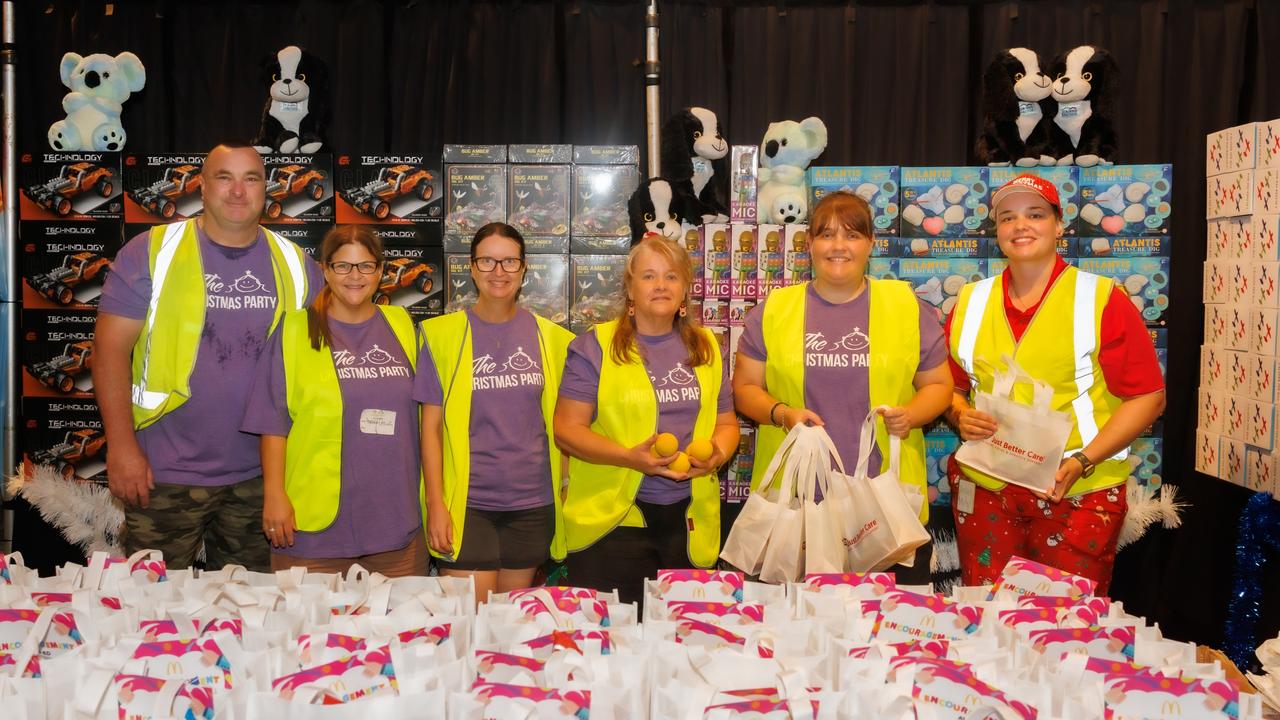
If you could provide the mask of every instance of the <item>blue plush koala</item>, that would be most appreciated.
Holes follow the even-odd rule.
[[[786,120],[769,124],[760,148],[759,191],[757,198],[757,218],[760,223],[786,224],[804,222],[808,216],[808,190],[806,178],[806,168],[826,147],[828,135],[824,122],[816,117],[810,117],[800,122]]]
[[[64,96],[62,106],[68,117],[54,123],[48,130],[48,140],[51,147],[58,151],[94,150],[99,151],[118,151],[124,149],[126,134],[120,120],[123,104],[133,93],[144,89],[146,77],[145,67],[137,56],[127,51],[114,56],[99,53],[83,57],[77,53],[67,52],[60,63],[61,81],[73,91]]]

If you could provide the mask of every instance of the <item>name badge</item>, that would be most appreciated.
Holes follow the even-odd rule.
[[[365,409],[360,415],[360,431],[365,434],[380,435],[393,435],[395,431],[395,425],[397,413],[393,411],[374,409]]]
[[[975,483],[966,479],[960,479],[957,483],[956,504],[957,510],[962,513],[968,514],[972,514],[974,510],[975,494]]]

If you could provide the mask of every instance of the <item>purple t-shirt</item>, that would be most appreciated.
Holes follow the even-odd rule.
[[[678,333],[672,332],[658,336],[637,335],[643,361],[658,398],[657,433],[670,433],[678,437],[681,449],[691,441],[701,402],[701,389],[693,370],[687,366],[689,353]],[[603,352],[595,333],[585,333],[570,343],[559,396],[596,405]],[[645,475],[635,498],[643,502],[666,505],[673,504],[690,497],[690,483],[673,481],[663,477]],[[727,361],[722,366],[721,386],[717,401],[717,413],[732,411],[733,406]]]
[[[868,337],[870,292],[864,292],[849,302],[835,305],[822,299],[809,283],[806,297],[804,327],[805,339],[805,406],[821,416],[848,473],[852,473],[857,463],[862,423],[870,408],[868,371],[871,341]],[[946,360],[947,350],[936,310],[918,298],[920,304],[919,321],[920,347],[918,371],[932,369]],[[767,360],[762,326],[765,301],[748,313],[738,349],[744,356],[763,362]],[[873,445],[869,465],[874,475],[882,461],[877,445]]]
[[[282,550],[285,554],[307,558],[354,557],[404,548],[422,526],[419,498],[420,473],[418,407],[411,397],[414,376],[412,366],[381,311],[366,321],[350,324],[330,319],[333,358],[343,405],[339,511],[333,523],[323,531],[295,533],[295,545]],[[284,368],[281,333],[273,333],[259,365],[241,428],[242,432],[287,437],[292,426]],[[293,408],[294,412],[305,413],[307,408]]]
[[[471,310],[467,310],[472,346],[472,392],[470,422],[470,473],[466,505],[474,509],[509,511],[542,507],[553,502],[548,440],[542,414],[542,394],[545,381],[541,364],[537,321],[529,311],[520,308],[511,320],[497,324],[484,321]],[[420,351],[420,364],[412,398],[427,405],[442,406],[444,393],[429,347],[424,343]]]
[[[150,464],[156,483],[220,487],[262,475],[258,438],[238,430],[250,392],[248,379],[253,377],[273,319],[277,300],[269,243],[261,229],[256,240],[245,248],[231,248],[214,243],[202,230],[198,234],[207,295],[205,322],[189,383],[192,395],[185,403],[135,435]],[[118,252],[103,288],[98,311],[133,319],[144,319],[152,290],[148,251],[148,232],[135,237]],[[313,260],[307,259],[308,306],[324,283],[322,271]]]

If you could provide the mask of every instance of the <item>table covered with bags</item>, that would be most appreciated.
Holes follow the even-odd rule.
[[[771,585],[747,581],[740,573],[666,569],[647,582],[643,607],[618,603],[614,594],[569,587],[540,587],[492,596],[475,609],[471,583],[436,576],[390,579],[355,568],[343,577],[294,570],[262,575],[233,566],[210,572],[168,571],[158,552],[145,552],[126,559],[95,555],[87,566],[65,565],[55,576],[39,578],[15,555],[0,558],[0,715],[11,720],[34,718],[458,718],[1000,718],[1005,720],[1164,717],[1252,720],[1263,717],[1259,696],[1241,691],[1216,663],[1198,663],[1195,645],[1170,640],[1117,603],[1092,595],[1093,582],[1022,559],[1011,561],[997,584],[938,596],[925,587],[899,587],[888,573],[816,573],[799,582]]]

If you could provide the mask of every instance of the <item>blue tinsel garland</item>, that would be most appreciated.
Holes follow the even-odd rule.
[[[1257,643],[1254,636],[1257,622],[1261,614],[1262,594],[1262,580],[1267,561],[1267,550],[1280,551],[1280,503],[1267,493],[1256,493],[1247,503],[1240,516],[1237,549],[1237,562],[1231,601],[1224,631],[1224,652],[1241,670],[1256,666],[1255,650]]]

